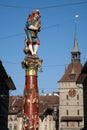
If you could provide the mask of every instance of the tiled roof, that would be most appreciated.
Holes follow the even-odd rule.
[[[46,110],[49,109],[53,109],[53,108],[56,104],[58,107],[59,101],[59,96],[55,95],[50,95],[52,96],[47,95],[45,96],[39,96],[39,115],[43,115]],[[12,115],[18,114],[17,115],[19,116],[23,114],[23,99],[25,99],[21,96],[10,96],[9,99],[9,115],[13,114]]]
[[[60,82],[76,82],[76,81],[78,77],[81,72],[82,68],[82,64],[81,66],[80,62],[76,61],[78,62],[74,62],[70,63],[65,71],[64,75],[62,77],[59,81]],[[70,76],[75,76],[73,78]]]
[[[86,61],[83,67],[79,76],[77,80],[77,83],[82,83],[82,85],[87,78],[87,61]]]
[[[54,106],[58,106],[59,104],[59,96],[51,95],[52,96],[47,95],[45,96],[40,96],[39,99],[39,115],[43,115],[44,112],[48,109],[52,109],[52,111]]]
[[[19,114],[23,112],[23,97],[21,96],[10,96],[9,99],[9,114],[13,114],[13,115],[18,113]]]
[[[13,82],[13,81],[10,76],[8,76],[7,72],[6,72],[2,63],[2,61],[0,61],[0,79],[2,84],[2,80],[6,86],[6,88],[7,86],[9,90],[15,90],[16,88]]]

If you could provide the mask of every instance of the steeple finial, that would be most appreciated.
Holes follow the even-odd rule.
[[[77,31],[77,23],[79,15],[75,15],[75,34]]]
[[[77,33],[77,23],[79,15],[75,15],[75,28],[74,41],[74,45],[73,49],[71,53],[72,57],[71,61],[73,62],[76,61],[80,61],[80,54],[78,46]]]

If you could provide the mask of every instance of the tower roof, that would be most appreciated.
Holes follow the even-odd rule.
[[[4,68],[4,67],[1,60],[0,61],[0,78],[1,82],[3,82],[9,90],[15,90],[16,88],[13,81],[11,77],[9,76],[8,75],[5,69]]]
[[[82,66],[80,62],[80,52],[78,47],[77,34],[76,36],[77,32],[76,34],[77,24],[77,18],[79,17],[76,17],[75,21],[76,19],[75,24],[75,28],[74,41],[74,45],[73,49],[71,53],[71,62],[68,66],[64,74],[60,80],[58,81],[61,82],[76,82],[77,79],[82,69]]]
[[[69,64],[64,74],[60,80],[58,81],[61,82],[76,82],[79,75],[82,69],[82,65],[78,62],[73,62]]]

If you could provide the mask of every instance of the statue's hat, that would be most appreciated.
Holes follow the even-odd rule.
[[[40,14],[39,10],[37,9],[32,12],[34,14]]]

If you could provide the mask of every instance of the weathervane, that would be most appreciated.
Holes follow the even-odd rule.
[[[75,18],[78,19],[79,15],[75,15]]]
[[[79,15],[75,15],[75,34],[77,30],[77,23]]]

